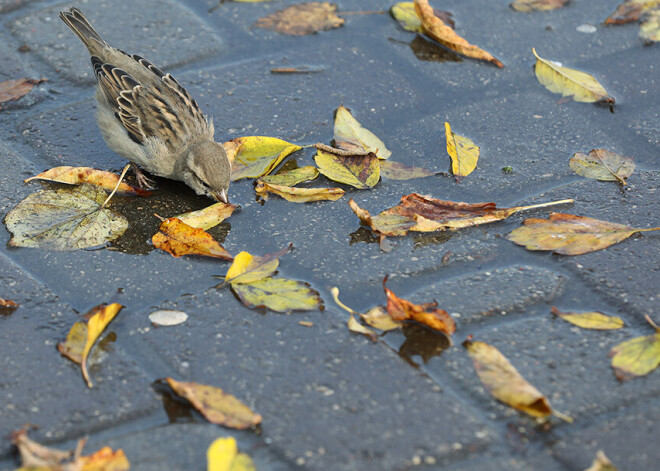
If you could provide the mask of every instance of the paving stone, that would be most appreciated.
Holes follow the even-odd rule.
[[[5,215],[20,201],[33,191],[30,185],[23,183],[23,180],[35,174],[35,166],[28,160],[7,143],[0,140],[0,153],[3,157],[4,165],[3,171],[0,174],[0,187],[2,187],[2,198],[0,198],[0,214]]]
[[[463,463],[442,469],[448,471],[482,471],[487,469],[498,470],[527,471],[560,471],[568,469],[559,463],[548,453],[540,453],[534,456],[528,456],[520,457],[516,456],[512,457],[487,457],[466,463]]]
[[[142,55],[160,67],[167,68],[190,63],[216,52],[222,48],[223,42],[204,22],[188,9],[175,2],[160,0],[153,2],[137,2],[129,0],[120,0],[109,3],[92,0],[74,5],[80,8],[107,42],[122,50]],[[78,81],[91,82],[94,78],[87,52],[74,35],[58,17],[59,11],[74,6],[71,2],[43,9],[13,20],[10,25],[11,33],[32,48],[41,58],[66,77]],[[131,11],[131,15],[124,15],[120,29],[116,24],[118,13]]]

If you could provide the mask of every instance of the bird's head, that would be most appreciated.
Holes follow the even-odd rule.
[[[183,181],[189,186],[196,191],[197,194],[208,196],[218,201],[228,202],[228,189],[230,184],[231,166],[225,150],[222,144],[211,141],[203,141],[193,146],[189,152],[188,156],[183,169]]]

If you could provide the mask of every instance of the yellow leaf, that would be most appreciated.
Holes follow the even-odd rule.
[[[125,183],[120,183],[120,176],[114,173],[86,167],[59,166],[50,169],[35,176],[24,180],[25,183],[37,179],[75,185],[85,183],[92,184],[100,187],[111,192],[117,186],[117,192],[133,194],[143,196],[151,195],[151,191],[133,187]]]
[[[225,393],[221,388],[190,382],[180,382],[168,377],[164,378],[175,393],[189,401],[209,422],[231,428],[238,429],[245,429],[260,424],[262,419],[261,415],[257,414],[231,394]]]
[[[561,66],[551,61],[539,57],[534,48],[532,50],[537,60],[535,67],[535,74],[540,83],[552,92],[561,94],[563,96],[571,96],[576,102],[594,102],[603,101],[613,105],[615,101],[595,78],[590,74],[566,67]]]
[[[305,166],[292,169],[284,172],[280,171],[274,175],[263,176],[260,180],[266,183],[275,185],[294,186],[302,182],[314,180],[319,174],[318,169],[313,166]],[[290,159],[287,163],[292,161]]]
[[[355,319],[354,315],[350,313],[349,319],[347,323],[348,329],[352,332],[361,334],[366,336],[372,341],[377,341],[378,335],[371,329],[365,326]]]
[[[84,350],[87,339],[88,332],[87,323],[83,322],[74,323],[69,332],[65,341],[59,343],[57,347],[59,352],[64,356],[76,363],[81,364],[83,351]]]
[[[387,312],[386,308],[382,306],[377,306],[372,308],[364,314],[360,314],[363,321],[370,326],[380,330],[388,331],[402,328],[402,323],[394,320],[392,318]]]
[[[232,257],[213,237],[202,229],[193,228],[176,218],[169,218],[161,223],[159,227],[159,232],[152,237],[152,244],[157,248],[166,251],[176,258],[185,255],[196,255],[217,258],[224,260],[231,261]]]
[[[286,157],[292,153],[301,149],[302,147],[273,137],[257,136],[248,136],[234,139],[223,144],[232,163],[232,182],[244,178],[257,178],[269,173]]]
[[[552,307],[551,310],[552,314],[570,323],[582,328],[596,330],[613,330],[622,328],[625,325],[621,318],[614,316],[608,316],[598,312],[572,313],[566,313],[559,311],[556,307]]]
[[[391,156],[391,152],[386,147],[383,141],[370,131],[362,126],[352,115],[350,111],[342,105],[335,111],[334,135],[335,145],[342,149],[359,153],[373,153],[380,159],[386,159]]]
[[[199,210],[185,213],[175,216],[176,218],[193,228],[208,230],[217,225],[232,215],[235,210],[240,206],[228,203],[219,202]]]
[[[506,236],[507,239],[530,250],[551,250],[555,253],[566,255],[579,255],[606,248],[627,238],[636,232],[660,230],[660,228],[641,229],[591,218],[561,213],[551,213],[548,219],[529,218],[523,221],[524,226],[516,229]]]
[[[255,188],[256,192],[265,198],[269,192],[280,196],[289,202],[302,203],[321,201],[335,201],[339,199],[344,195],[345,191],[340,188],[300,188],[266,183],[259,180]]]
[[[323,303],[318,292],[304,282],[283,278],[266,277],[249,283],[236,283],[230,282],[231,289],[246,307],[253,308],[267,308],[279,312],[288,312],[296,310],[323,310]]]
[[[336,15],[337,5],[326,2],[308,2],[290,6],[258,20],[254,26],[266,29],[289,35],[295,35],[300,36],[337,28],[344,24],[344,20]]]
[[[593,149],[587,154],[579,152],[574,154],[569,161],[570,168],[576,173],[584,177],[596,179],[604,181],[619,181],[621,184],[626,185],[625,179],[629,177],[633,172],[636,166],[632,158],[623,156],[604,149]]]
[[[236,284],[243,283],[250,283],[267,277],[273,274],[277,270],[279,263],[279,257],[286,254],[292,250],[292,243],[288,246],[274,253],[263,256],[254,256],[245,251],[240,252],[234,259],[232,264],[225,275],[225,283],[232,283]]]
[[[660,42],[660,5],[657,9],[649,11],[644,17],[640,26],[639,35],[644,41],[649,43]],[[658,2],[659,6],[660,2]]]
[[[234,462],[238,453],[238,447],[236,441],[233,437],[222,437],[215,440],[209,447],[207,451],[207,459],[208,471],[231,471],[233,462]]]
[[[591,466],[584,471],[618,471],[618,469],[609,459],[602,450],[598,450],[597,454]]]
[[[646,319],[654,328],[656,332],[651,335],[633,338],[614,347],[610,352],[612,359],[611,364],[616,377],[621,381],[629,380],[639,376],[643,376],[648,374],[660,365],[660,329],[647,315]]]
[[[408,31],[420,33],[424,32],[421,21],[415,11],[414,2],[398,2],[390,8],[390,15],[398,21],[402,28]]]
[[[81,457],[80,460],[82,467],[81,471],[128,471],[130,468],[130,464],[123,450],[114,451],[109,447],[107,446],[90,455]]]
[[[94,344],[108,325],[120,311],[123,305],[116,303],[105,306],[101,305],[91,311],[88,315],[92,314],[87,321],[87,337],[85,345],[81,355],[81,367],[83,376],[90,388],[93,386],[88,374],[87,367],[87,358]]]
[[[315,160],[320,172],[329,179],[334,181],[352,186],[359,189],[367,189],[372,188],[377,184],[380,179],[380,169],[379,160],[373,152],[365,155],[342,156],[329,153],[318,150],[316,155]]]
[[[497,399],[504,403],[533,417],[546,418],[553,414],[567,421],[572,422],[570,418],[553,410],[545,396],[532,385],[524,379],[516,369],[499,350],[492,346],[482,342],[467,340],[464,344],[473,363],[478,376],[486,389]]]
[[[452,171],[455,176],[460,177],[464,177],[468,175],[476,168],[480,150],[470,139],[453,133],[449,123],[445,121],[446,144],[447,150],[452,162]]]

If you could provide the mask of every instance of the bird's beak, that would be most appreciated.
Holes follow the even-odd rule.
[[[228,194],[226,189],[224,189],[218,192],[212,192],[213,197],[216,201],[220,201],[224,203],[228,203]]]

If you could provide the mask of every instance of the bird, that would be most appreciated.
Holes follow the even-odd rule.
[[[140,167],[153,175],[183,181],[197,193],[227,203],[231,172],[231,163],[222,144],[214,141],[214,122],[203,114],[194,98],[172,75],[164,72],[146,59],[136,54],[130,54],[111,46],[103,40],[78,8],[60,12],[60,17],[82,42],[89,52],[97,83],[95,96],[98,103],[96,114],[97,123],[108,147],[130,161],[140,187],[151,188],[152,181],[140,171]]]

